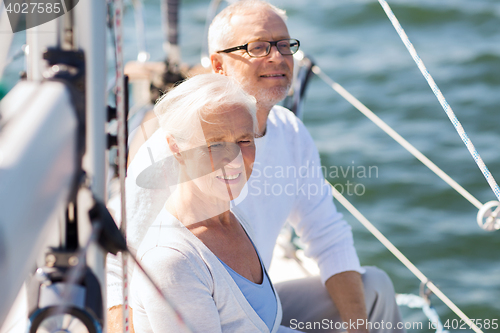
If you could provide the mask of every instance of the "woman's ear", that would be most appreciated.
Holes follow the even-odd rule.
[[[210,57],[212,68],[213,73],[225,75],[224,73],[223,66],[223,60],[222,55],[215,53],[210,56]]]
[[[184,164],[184,162],[178,145],[174,138],[171,135],[167,135],[166,138],[168,145],[169,148],[172,153],[172,154],[180,164]]]

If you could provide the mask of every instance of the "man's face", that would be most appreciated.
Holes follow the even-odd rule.
[[[222,70],[226,75],[234,77],[243,87],[247,92],[255,97],[259,105],[271,107],[286,97],[293,78],[293,55],[282,56],[274,45],[268,56],[260,58],[251,58],[243,49],[231,53],[221,54]],[[231,23],[234,38],[231,45],[226,45],[227,48],[242,45],[252,41],[275,41],[290,38],[286,24],[276,13],[266,8],[262,8],[248,14],[232,16]]]

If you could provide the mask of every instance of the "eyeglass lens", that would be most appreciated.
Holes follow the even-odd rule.
[[[250,56],[256,57],[260,57],[267,56],[270,52],[271,46],[271,42],[261,41],[257,41],[248,43],[247,50]],[[296,40],[291,39],[289,40],[283,40],[276,42],[277,50],[283,55],[291,55],[297,52],[299,45]]]

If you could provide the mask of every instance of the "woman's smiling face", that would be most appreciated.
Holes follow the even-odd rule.
[[[181,158],[181,171],[183,179],[192,181],[203,195],[209,197],[226,201],[232,200],[239,196],[252,171],[252,167],[255,157],[254,127],[253,118],[243,106],[239,105],[223,106],[217,110],[203,113],[204,120],[200,120],[202,133],[198,133],[192,141],[180,152]]]

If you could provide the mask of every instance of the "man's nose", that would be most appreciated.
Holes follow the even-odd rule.
[[[278,49],[277,45],[272,45],[268,57],[271,59],[277,59],[275,60],[284,59],[284,57]]]

